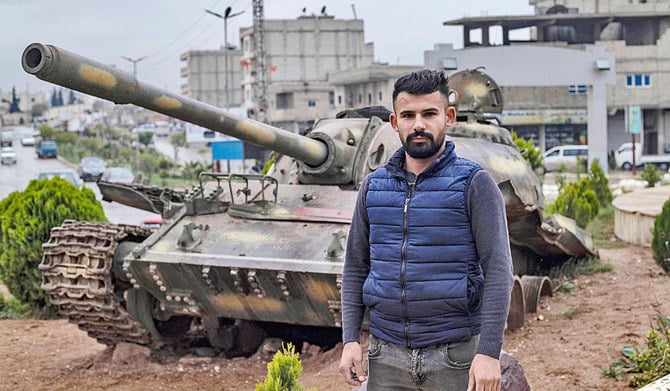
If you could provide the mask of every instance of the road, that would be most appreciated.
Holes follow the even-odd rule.
[[[38,177],[39,172],[44,170],[70,168],[76,171],[76,166],[65,162],[60,159],[41,159],[37,158],[34,147],[29,146],[23,147],[20,142],[18,128],[6,127],[2,130],[14,131],[14,139],[13,146],[17,154],[17,165],[0,165],[0,200],[5,198],[12,192],[25,190],[30,181]],[[138,225],[146,217],[153,215],[153,213],[140,210],[119,204],[102,201],[98,187],[93,182],[88,182],[83,185],[89,188],[95,193],[98,200],[101,200],[105,214],[109,221],[113,223]]]

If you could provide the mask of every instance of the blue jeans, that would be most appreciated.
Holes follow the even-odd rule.
[[[478,345],[479,335],[473,336],[470,341],[445,344],[416,349],[394,344],[378,339],[371,335],[368,352],[368,376],[367,391],[411,390],[422,391],[434,390],[459,391],[467,391],[469,370]]]

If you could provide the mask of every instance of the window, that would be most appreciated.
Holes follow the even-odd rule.
[[[368,93],[368,105],[371,105],[372,103],[372,94],[370,93]]]
[[[359,94],[358,97],[358,103],[361,104],[362,102],[362,94]]]
[[[276,109],[292,109],[294,105],[293,100],[293,93],[280,93],[276,95]]]
[[[342,103],[342,96],[340,95],[338,95],[338,105],[341,105]]]
[[[379,95],[379,100],[381,103],[382,99],[382,93],[380,90]]]
[[[313,100],[308,100],[308,107],[314,107],[316,106],[316,102]]]
[[[569,85],[568,88],[568,93],[571,95],[584,95],[587,93],[588,87],[585,85]]]
[[[650,74],[628,74],[626,77],[626,86],[630,88],[640,88],[649,87],[651,83],[650,82]]]
[[[334,106],[334,92],[329,92],[329,104],[330,106]]]

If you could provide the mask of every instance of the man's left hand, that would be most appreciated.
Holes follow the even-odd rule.
[[[469,373],[468,391],[501,391],[501,368],[499,360],[484,354],[475,354]]]

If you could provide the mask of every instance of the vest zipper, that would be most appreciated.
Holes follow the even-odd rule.
[[[409,211],[409,204],[414,194],[416,182],[408,182],[408,192],[404,202],[403,215],[403,241],[401,249],[400,281],[401,283],[401,303],[403,311],[404,321],[404,333],[406,341],[406,346],[411,347],[411,337],[409,329],[409,321],[410,323],[406,299],[406,252],[408,244],[409,219],[408,215]]]

